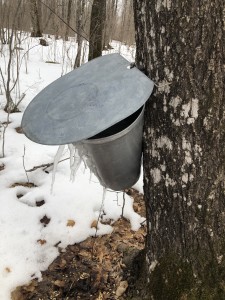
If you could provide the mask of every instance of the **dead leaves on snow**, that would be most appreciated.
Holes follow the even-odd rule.
[[[34,183],[30,182],[17,182],[13,184],[9,187],[13,188],[19,186],[27,187],[30,188],[37,187]]]
[[[48,242],[44,239],[40,239],[36,241],[42,246]]]
[[[75,226],[75,221],[71,219],[67,220],[67,225],[65,226],[71,227]]]
[[[12,270],[8,267],[5,268],[6,273],[10,273],[11,271]]]
[[[48,225],[51,219],[52,218],[48,218],[45,214],[40,220],[40,224],[41,222],[44,226],[45,227]]]
[[[131,230],[129,222],[124,219],[120,219],[113,224],[114,230],[112,234],[90,238],[81,243],[73,245],[67,247],[65,252],[62,252],[43,274],[43,279],[41,282],[35,281],[37,285],[34,292],[25,292],[25,296],[19,300],[28,300],[35,294],[34,300],[42,299],[45,294],[45,300],[53,298],[56,300],[68,299],[69,300],[79,299],[86,300],[114,300],[118,299],[122,300],[126,299],[126,291],[128,286],[125,268],[132,263],[132,259],[139,253],[139,250],[143,249],[146,232],[146,228],[142,227],[136,232]],[[144,215],[144,203],[139,201],[136,208],[143,217]],[[65,225],[72,229],[76,224],[75,220],[70,219],[65,221]],[[89,226],[97,230],[98,224],[96,219]],[[24,292],[24,286],[20,289]]]
[[[97,229],[98,223],[97,219],[96,221],[95,219],[91,224],[91,228],[93,228]]]

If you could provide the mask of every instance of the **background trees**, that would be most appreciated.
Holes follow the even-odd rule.
[[[30,10],[31,19],[32,27],[31,36],[34,37],[42,37],[42,27],[41,29],[42,22],[41,17],[42,19],[41,12],[41,2],[37,0],[29,0]]]
[[[11,6],[11,11],[15,10],[16,6],[19,2],[23,10],[23,15],[17,18],[19,30],[31,31],[31,36],[42,36],[42,34],[50,34],[61,37],[67,40],[69,35],[73,38],[74,34],[60,19],[62,19],[73,28],[77,31],[79,24],[78,19],[81,2],[84,6],[84,14],[82,14],[83,32],[89,39],[90,20],[91,18],[92,5],[96,6],[96,0],[71,0],[67,1],[57,0],[13,0],[15,1],[9,0],[8,1],[0,0],[0,12],[1,16],[0,25],[1,30],[10,27],[13,20],[12,14],[7,13]],[[105,16],[101,18],[108,21],[104,23],[103,45],[107,45],[113,39],[130,44],[134,44],[134,30],[132,6],[132,0],[124,0],[120,1],[116,0],[100,1],[103,5],[99,5],[100,12],[105,11]],[[105,4],[105,10],[103,8]]]
[[[106,0],[94,0],[92,5],[91,16],[90,27],[89,48],[89,60],[101,56],[103,48],[103,40],[104,24],[106,21]]]
[[[224,279],[225,271],[224,249],[225,219],[224,169],[225,161],[224,149],[225,145],[225,74],[224,70],[225,50],[224,4],[222,0],[210,1],[156,1],[147,1],[134,0],[134,7],[136,32],[137,64],[156,83],[154,93],[146,106],[144,140],[144,186],[148,223],[148,232],[146,252],[146,268],[142,275],[142,280],[146,283],[144,279],[147,273],[148,281],[148,288],[142,285],[145,291],[139,299],[221,299],[225,297]]]
[[[4,56],[7,50],[10,54],[5,62],[5,67],[1,66],[1,77],[0,88],[5,90],[7,101],[5,110],[11,112],[16,111],[21,99],[20,94],[16,105],[16,101],[12,96],[12,91],[19,83],[19,70],[22,60],[26,55],[21,55],[20,42],[20,37],[22,32],[27,32],[27,36],[38,37],[44,37],[39,41],[43,46],[47,46],[48,42],[44,39],[50,38],[55,41],[60,38],[66,41],[71,41],[71,47],[65,46],[64,52],[65,61],[70,59],[70,65],[75,68],[80,66],[84,62],[86,53],[87,43],[84,46],[84,41],[89,41],[89,59],[96,57],[101,55],[102,50],[110,48],[110,42],[114,39],[119,39],[122,43],[127,42],[132,45],[134,38],[134,29],[132,20],[131,7],[132,9],[131,0],[125,0],[121,2],[117,0],[109,0],[106,7],[106,1],[70,0],[66,2],[61,0],[48,1],[44,0],[10,0],[8,1],[0,0],[0,38],[1,42],[0,55]],[[73,41],[77,43],[76,53],[73,57],[69,57],[68,52],[72,46]],[[62,70],[62,74],[68,70],[66,66],[66,70]],[[124,29],[126,29],[126,34],[122,34]],[[15,64],[17,74],[15,79]],[[107,23],[106,20],[106,9],[107,7]],[[53,61],[56,62],[56,54]]]

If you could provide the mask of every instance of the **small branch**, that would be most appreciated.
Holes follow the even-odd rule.
[[[2,143],[2,156],[4,159],[5,155],[5,136],[6,130],[9,124],[9,112],[7,112],[7,120],[5,124],[2,124],[3,128],[2,139],[3,140]]]
[[[28,52],[32,49],[40,45],[41,44],[36,44],[38,45],[35,45],[29,48],[28,49],[22,56],[20,60],[20,63],[18,69],[19,71],[21,68],[23,59]],[[18,74],[17,73],[17,77],[9,92],[11,93],[15,86],[19,78]]]
[[[22,93],[21,97],[17,103],[16,106],[17,109],[19,105],[22,101],[26,95],[25,93]]]
[[[25,166],[25,155],[26,149],[24,144],[24,148],[23,159],[23,166],[27,179],[28,184],[29,182],[29,180],[27,172]]]
[[[125,192],[123,192],[123,201],[122,210],[121,217],[123,218],[124,217],[124,213],[125,201]]]
[[[5,81],[4,77],[1,66],[0,67],[0,73],[2,78],[3,86],[6,93],[6,89],[7,90]]]
[[[53,165],[55,163],[54,162],[50,163],[49,163],[36,166],[31,169],[25,171],[28,172],[32,172],[40,168],[45,168],[45,169]],[[67,159],[60,160],[59,163],[65,161],[65,160],[69,160],[71,158],[65,158]]]

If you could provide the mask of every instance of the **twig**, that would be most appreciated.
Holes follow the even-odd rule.
[[[121,217],[123,218],[124,217],[124,213],[125,201],[125,192],[123,192],[123,201],[122,210]]]
[[[21,97],[17,103],[16,105],[17,109],[19,105],[22,101],[26,95],[25,93],[22,93]]]
[[[29,182],[29,180],[27,172],[25,166],[25,155],[26,149],[24,144],[24,148],[23,161],[23,166],[27,179],[28,184]]]
[[[33,46],[27,49],[28,50],[24,53],[23,54],[20,60],[20,63],[18,69],[20,70],[21,68],[23,59],[28,52],[32,49],[40,45],[41,44],[37,44]],[[15,86],[18,80],[18,75],[17,77],[9,92],[11,93]],[[16,107],[18,106],[17,104]]]
[[[28,172],[32,172],[40,168],[45,168],[45,169],[53,165],[55,163],[54,162],[50,163],[49,163],[36,166],[31,169],[25,171]],[[71,158],[65,158],[67,159],[60,160],[59,163],[65,161],[65,160],[69,160]]]
[[[139,224],[142,226],[146,223],[146,219],[144,220]]]
[[[9,124],[9,110],[7,113],[7,119],[6,124],[4,124],[2,123],[3,128],[2,139],[3,140],[2,143],[2,156],[4,159],[5,155],[5,136],[6,130]]]

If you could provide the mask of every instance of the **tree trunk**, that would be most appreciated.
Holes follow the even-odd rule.
[[[83,19],[84,13],[85,1],[83,0],[79,0],[77,3],[76,19],[77,21],[77,52],[74,65],[74,69],[80,67],[81,63],[81,55],[83,39],[82,37],[83,29]]]
[[[106,0],[94,0],[93,2],[91,16],[90,32],[89,45],[89,56],[88,60],[98,57],[102,55],[103,41],[103,32],[106,13]]]
[[[113,34],[115,34],[115,30],[117,19],[117,14],[118,0],[110,0],[112,1],[107,1],[106,6],[106,18],[107,22],[105,22],[104,31],[104,36],[103,49],[109,50],[110,49],[111,49],[110,43],[112,39]]]
[[[68,0],[67,13],[67,24],[70,25],[71,16],[72,0]],[[69,32],[69,28],[70,27],[66,26],[65,35],[65,40],[68,41]]]
[[[139,284],[143,281],[143,294],[134,299],[174,300],[179,299],[225,299],[225,173],[225,68],[225,5],[223,0],[183,0],[164,1],[160,0],[134,0],[137,54],[137,66],[145,72],[155,83],[155,89],[146,106],[143,150],[144,162],[144,187],[147,215],[147,223],[148,231],[146,245],[145,265],[140,273]]]
[[[30,8],[31,21],[32,25],[32,29],[31,36],[34,37],[42,37],[41,20],[41,11],[40,2],[35,0],[29,0]]]

